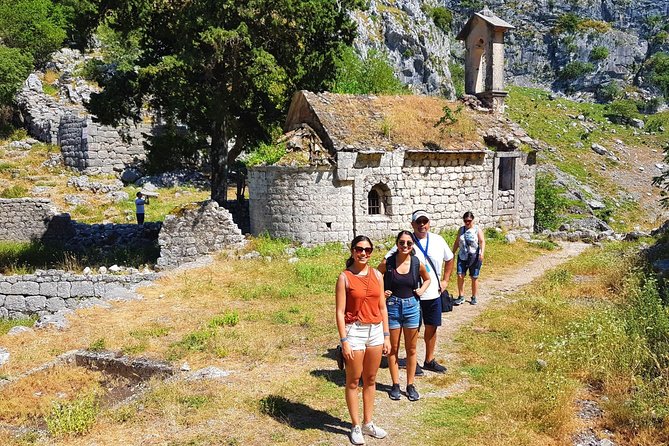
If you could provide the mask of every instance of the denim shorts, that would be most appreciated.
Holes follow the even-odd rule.
[[[467,259],[463,260],[458,257],[457,262],[457,275],[462,276],[466,275],[467,271],[469,271],[469,275],[473,278],[478,278],[482,265],[482,261],[478,260],[471,266],[467,267]]]
[[[389,329],[397,329],[402,327],[407,328],[418,328],[420,324],[420,307],[419,303],[415,297],[401,298],[393,296],[386,299],[386,303],[388,315]]]
[[[356,322],[345,325],[345,327],[349,344],[353,350],[364,350],[368,347],[383,345],[384,341],[383,324],[382,322],[375,324]]]

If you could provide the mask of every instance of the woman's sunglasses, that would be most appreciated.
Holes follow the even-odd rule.
[[[373,253],[373,248],[371,247],[364,247],[356,246],[353,248],[355,252],[359,254],[363,252],[364,251],[367,255],[371,255],[372,251]]]
[[[465,223],[469,223],[473,221],[472,219],[467,219],[463,220]]]
[[[411,241],[399,241],[398,244],[400,246],[404,246],[409,247],[413,246],[413,242]]]

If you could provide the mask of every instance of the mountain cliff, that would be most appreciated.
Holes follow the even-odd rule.
[[[490,0],[485,3],[496,15],[514,25],[516,29],[506,34],[506,79],[509,84],[547,88],[589,98],[608,100],[617,92],[629,91],[633,85],[636,97],[647,100],[661,95],[661,91],[649,78],[649,61],[654,54],[669,51],[669,0],[562,0],[516,1]],[[483,8],[484,3],[478,0],[446,0],[440,1],[402,0],[371,0],[368,10],[353,13],[360,29],[356,47],[363,54],[370,49],[385,49],[400,79],[418,92],[451,96],[455,91],[449,66],[461,66],[464,48],[454,37],[471,15]]]

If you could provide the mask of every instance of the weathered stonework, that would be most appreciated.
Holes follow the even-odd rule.
[[[59,220],[54,221],[55,217],[59,216],[57,209],[53,206],[50,201],[45,199],[20,198],[18,199],[0,199],[0,240],[23,241],[30,241],[34,239],[41,239],[51,230],[58,225]],[[67,233],[67,228],[62,226],[62,231],[64,235]]]
[[[246,241],[240,230],[234,222],[231,213],[213,201],[198,202],[180,210],[176,215],[169,215],[165,217],[159,237],[160,255],[157,265],[162,268],[174,267],[186,262],[193,261],[204,255],[219,251],[242,247]]]
[[[494,186],[499,180],[493,169],[497,156],[496,152],[476,150],[469,152],[428,152],[399,150],[385,153],[341,152],[337,154],[338,167],[300,168],[277,166],[256,167],[249,170],[249,186],[252,234],[266,232],[277,237],[286,237],[306,243],[319,243],[331,241],[347,241],[356,235],[363,234],[376,239],[385,237],[409,226],[410,214],[417,209],[426,209],[430,214],[433,228],[437,230],[461,226],[461,216],[466,211],[472,211],[482,226],[500,226],[528,231],[532,231],[534,214],[534,181],[536,169],[534,154],[514,152],[516,179],[514,190],[500,190]],[[387,195],[381,198],[384,213],[374,214],[368,212],[368,195],[375,186]]]
[[[85,173],[119,173],[127,167],[145,159],[144,134],[150,134],[154,129],[153,125],[141,123],[137,125],[131,124],[125,127],[116,128],[95,123],[92,118],[81,105],[67,104],[57,101],[42,91],[42,84],[34,74],[26,82],[22,90],[17,94],[16,101],[20,108],[27,128],[31,135],[43,142],[60,145],[65,165],[79,170]]]
[[[53,314],[65,309],[74,309],[87,306],[100,301],[127,298],[128,290],[144,282],[155,280],[157,273],[140,273],[125,275],[89,275],[75,274],[58,270],[48,270],[26,275],[0,276],[0,318],[21,318],[37,315]]]

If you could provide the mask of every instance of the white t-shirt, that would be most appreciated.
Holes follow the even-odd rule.
[[[414,243],[414,248],[417,258],[424,264],[430,275],[431,281],[428,288],[421,297],[421,300],[432,300],[439,297],[439,282],[443,268],[443,262],[450,261],[454,257],[450,248],[444,239],[438,234],[428,233],[426,238],[422,239],[414,239],[415,243],[420,243],[424,250],[427,245],[427,252],[437,271],[434,271],[430,264],[425,258],[421,249]],[[386,260],[397,251],[397,247],[395,245],[385,256]]]
[[[136,207],[136,213],[145,213],[144,204],[145,206],[145,200],[141,198],[137,198],[135,201]]]

